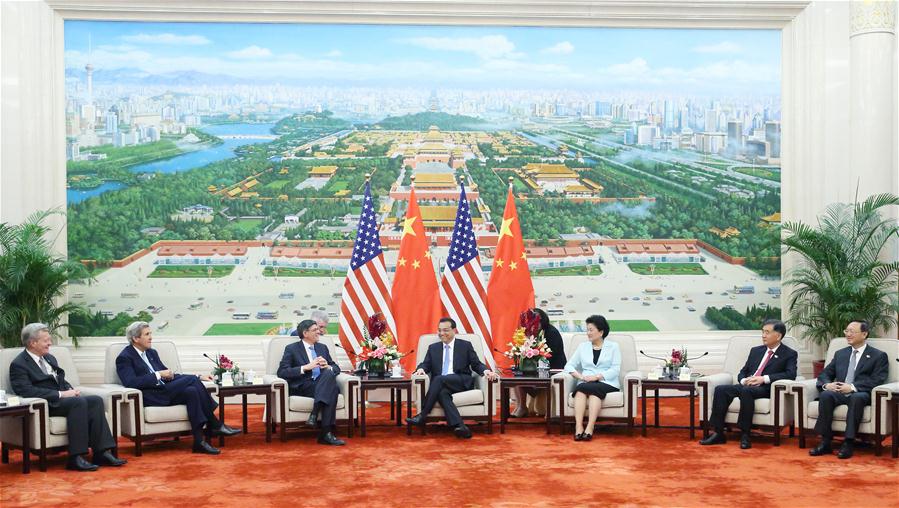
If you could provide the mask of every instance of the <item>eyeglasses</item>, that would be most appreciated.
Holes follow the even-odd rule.
[[[843,330],[844,334],[851,334],[853,335],[857,333],[860,333],[860,331],[856,331],[848,329]]]

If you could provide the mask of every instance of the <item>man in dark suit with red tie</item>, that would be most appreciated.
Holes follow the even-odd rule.
[[[844,331],[849,346],[836,352],[833,358],[819,376],[816,383],[819,391],[818,419],[814,430],[821,438],[820,444],[808,452],[812,456],[830,455],[832,452],[831,443],[833,435],[832,426],[834,410],[841,405],[847,405],[848,409],[845,421],[846,426],[843,443],[838,453],[840,459],[849,459],[854,454],[854,440],[866,406],[871,405],[871,392],[873,388],[885,383],[889,374],[889,361],[886,353],[866,344],[869,332],[869,324],[863,320],[850,322]]]
[[[473,435],[465,424],[452,399],[452,394],[473,389],[474,383],[472,372],[485,377],[492,382],[497,376],[481,362],[470,342],[455,338],[457,331],[455,320],[445,317],[438,322],[438,335],[441,340],[430,345],[424,359],[415,371],[415,375],[430,374],[430,383],[420,414],[407,418],[407,422],[416,425],[424,425],[428,415],[439,401],[443,409],[448,425],[454,428],[455,435],[460,438],[469,438]]]
[[[710,436],[700,441],[701,445],[725,444],[726,440],[724,431],[726,414],[729,406],[735,398],[740,398],[740,409],[737,422],[741,432],[740,448],[745,449],[751,448],[750,434],[756,399],[770,397],[771,383],[783,379],[794,380],[797,374],[798,353],[781,342],[787,331],[784,323],[778,320],[769,320],[764,323],[762,330],[763,345],[752,347],[746,362],[738,374],[737,379],[738,383],[733,385],[720,385],[715,388],[710,421],[714,431]]]
[[[122,466],[127,462],[114,456],[112,451],[116,446],[116,441],[110,430],[106,417],[102,398],[96,395],[83,395],[65,379],[65,371],[60,368],[55,357],[49,353],[52,341],[47,325],[40,323],[31,323],[23,328],[21,336],[25,350],[11,362],[9,374],[11,387],[18,396],[46,399],[50,416],[66,416],[69,458],[66,469],[81,471],[95,471],[100,466]],[[93,459],[89,462],[83,456],[87,454],[89,446],[93,451]]]
[[[192,452],[215,455],[221,452],[205,439],[204,426],[213,435],[231,436],[240,433],[239,429],[232,428],[219,421],[214,414],[217,404],[212,398],[199,376],[174,373],[162,363],[157,352],[151,348],[152,340],[152,330],[147,322],[134,322],[126,330],[126,335],[131,344],[122,350],[116,359],[116,371],[123,385],[130,388],[141,390],[144,407],[186,405],[194,439]]]
[[[320,423],[321,429],[318,439],[318,444],[341,446],[346,442],[337,438],[334,434],[339,389],[336,378],[341,368],[333,360],[326,346],[318,342],[321,335],[320,327],[314,320],[302,320],[296,328],[301,340],[286,347],[277,371],[278,377],[287,380],[290,395],[314,398],[314,402],[307,425],[314,428]]]

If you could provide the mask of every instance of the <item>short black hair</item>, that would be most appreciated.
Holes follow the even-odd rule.
[[[593,324],[598,330],[602,332],[603,339],[608,336],[610,332],[610,328],[608,322],[604,316],[598,315],[591,315],[585,320],[587,324]]]
[[[548,316],[545,311],[539,308],[532,309],[540,316],[541,330],[546,331],[550,325],[550,321]]]
[[[861,332],[867,334],[868,334],[870,329],[870,325],[868,321],[863,319],[856,319],[852,321],[859,323],[859,327]]]
[[[786,337],[786,326],[781,320],[773,319],[767,319],[763,324],[763,326],[771,325],[773,330],[779,333],[782,337]]]
[[[311,319],[306,319],[302,321],[297,325],[297,331],[298,335],[302,338],[305,332],[307,331],[313,326],[318,325],[315,321]]]
[[[442,317],[437,324],[446,322],[450,324],[452,329],[456,329],[457,327],[456,323],[452,318],[448,317]]]

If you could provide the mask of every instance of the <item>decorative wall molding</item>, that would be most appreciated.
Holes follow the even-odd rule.
[[[890,0],[886,1],[880,0],[874,1],[857,1],[851,2],[851,16],[850,20],[851,32],[850,37],[868,33],[884,33],[895,34],[896,26],[896,0]]]

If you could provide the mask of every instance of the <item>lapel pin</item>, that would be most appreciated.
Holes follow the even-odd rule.
[[[779,358],[778,355],[774,355],[774,358]]]
[[[866,358],[870,358],[870,355],[866,354]]]

